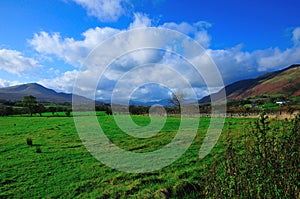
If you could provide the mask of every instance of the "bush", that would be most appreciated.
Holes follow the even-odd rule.
[[[65,112],[67,117],[70,117],[71,115],[71,110],[68,110]]]
[[[36,153],[41,153],[42,151],[40,146],[37,146],[36,149]]]
[[[246,133],[243,140],[234,141],[231,135],[229,137],[230,129],[226,140],[226,149],[222,158],[212,163],[211,168],[205,175],[206,180],[205,187],[202,194],[207,197],[216,198],[299,198],[300,196],[300,141],[300,115],[291,121],[279,121],[270,123],[269,119],[265,114],[261,114],[260,118],[256,121]]]
[[[26,141],[27,145],[32,146],[33,144],[32,139],[31,138],[27,138]]]

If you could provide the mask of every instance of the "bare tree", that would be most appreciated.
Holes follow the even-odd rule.
[[[185,99],[186,96],[184,92],[180,91],[175,91],[177,92],[173,92],[170,101],[169,99],[169,104],[173,107],[174,107],[175,112],[179,112],[180,108],[180,105],[184,103]]]

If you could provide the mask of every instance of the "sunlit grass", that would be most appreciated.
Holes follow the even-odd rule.
[[[235,140],[241,140],[241,144],[245,138],[247,130],[247,124],[255,119],[238,118],[232,118],[226,121],[222,134],[218,142],[209,155],[202,160],[198,159],[198,153],[210,121],[210,118],[200,118],[198,132],[193,142],[186,152],[177,160],[167,167],[160,170],[148,173],[132,174],[115,170],[101,163],[90,154],[82,143],[76,131],[73,117],[0,117],[0,150],[1,154],[0,179],[0,197],[31,198],[35,197],[54,198],[103,198],[108,197],[113,198],[134,196],[139,198],[186,197],[198,197],[205,185],[205,172],[209,170],[211,163],[218,159],[222,159],[222,154],[227,146],[225,140],[228,133]],[[113,116],[101,114],[98,118],[99,123],[107,136],[115,144],[121,148],[139,153],[157,150],[170,142],[176,134],[180,123],[180,117],[168,117],[165,126],[154,136],[150,138],[133,138],[120,130],[114,120]],[[149,116],[131,116],[135,123],[141,126],[149,124]],[[27,145],[27,137],[32,139],[32,146]],[[36,146],[41,148],[41,153],[36,152]]]

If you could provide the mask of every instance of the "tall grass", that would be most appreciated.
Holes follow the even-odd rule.
[[[224,153],[224,158],[213,162],[209,171],[205,173],[205,185],[201,195],[210,198],[288,198],[300,198],[300,115],[291,121],[279,121],[270,123],[270,121],[265,114],[261,114],[260,118],[252,124],[251,124],[242,140],[235,140],[231,135],[231,127],[229,127],[226,142],[226,149]]]

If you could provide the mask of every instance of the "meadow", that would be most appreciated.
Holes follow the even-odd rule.
[[[270,189],[277,187],[275,198],[292,198],[299,195],[299,143],[299,119],[282,121],[253,118],[227,118],[220,139],[209,155],[200,161],[198,157],[199,150],[209,124],[210,119],[205,117],[200,119],[197,136],[187,151],[177,160],[170,165],[160,170],[147,173],[128,173],[119,171],[106,166],[94,158],[83,145],[77,133],[72,117],[65,117],[62,113],[54,116],[49,115],[42,117],[17,116],[7,117],[0,117],[0,150],[1,154],[0,177],[0,198],[196,198],[203,197],[214,198],[223,196],[233,198],[238,198],[248,196],[264,198],[274,198]],[[124,149],[136,152],[144,152],[156,150],[169,142],[175,135],[180,123],[180,117],[169,116],[163,129],[155,136],[146,140],[132,139],[122,133],[114,121],[113,116],[99,113],[98,120],[105,133],[113,143]],[[147,116],[131,116],[138,125],[144,126],[148,124],[151,119]],[[289,179],[279,179],[289,175],[293,177]],[[268,173],[259,172],[268,168]],[[248,170],[258,175],[250,175]],[[266,168],[256,166],[265,164]],[[267,152],[265,146],[269,147],[270,152]],[[263,156],[269,161],[262,161]],[[248,183],[243,178],[253,181]],[[278,164],[278,170],[273,166]],[[272,180],[277,183],[272,186]],[[266,156],[273,156],[271,160]],[[251,166],[255,166],[251,169],[246,169]],[[275,156],[282,153],[282,156]],[[29,139],[33,143],[28,143]]]

